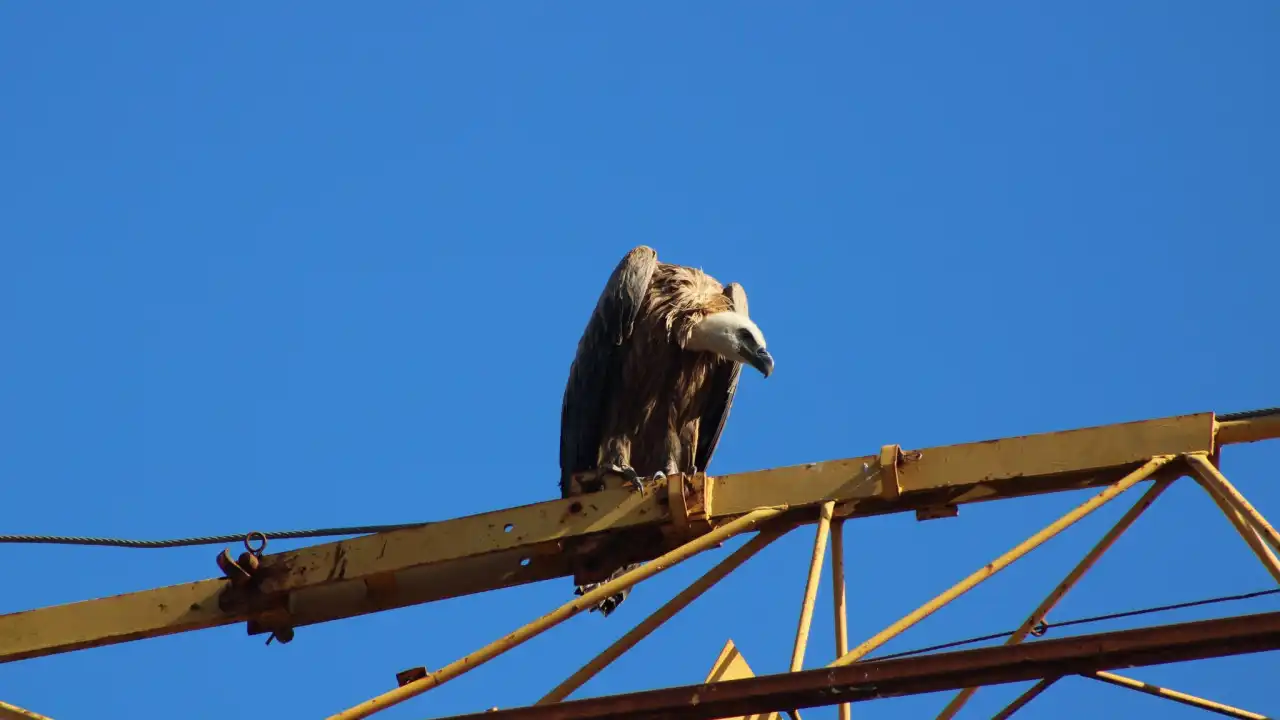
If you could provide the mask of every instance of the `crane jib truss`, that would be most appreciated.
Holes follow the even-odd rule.
[[[0,616],[0,663],[244,622],[250,634],[269,633],[287,642],[301,626],[572,575],[579,582],[602,580],[601,570],[622,562],[651,561],[445,667],[401,673],[399,687],[336,714],[332,718],[365,717],[455,677],[581,612],[597,599],[632,585],[740,533],[759,531],[755,537],[532,707],[508,711],[512,717],[592,717],[606,707],[612,715],[709,717],[705,697],[733,698],[717,708],[740,714],[839,703],[844,718],[850,702],[933,687],[962,689],[939,717],[953,717],[977,685],[1039,677],[1043,681],[1018,701],[1024,703],[1065,674],[1078,674],[1238,717],[1264,717],[1186,694],[1154,688],[1106,670],[1156,657],[1189,659],[1280,648],[1280,626],[1243,641],[1233,624],[1152,628],[1147,636],[1111,634],[1020,644],[1118,536],[1175,480],[1189,476],[1202,486],[1272,576],[1280,583],[1280,534],[1217,469],[1223,445],[1280,438],[1280,410],[1220,416],[1210,412],[915,450],[889,444],[866,456],[721,476],[677,476],[643,494],[629,492],[616,477],[597,492],[270,554],[255,551],[219,557],[222,577]],[[752,679],[741,658],[708,684],[620,696],[640,699],[635,706],[600,698],[565,702],[575,689],[775,538],[807,523],[818,525],[789,673]],[[842,523],[851,518],[911,511],[921,520],[954,516],[964,504],[1082,489],[1100,491],[1049,526],[851,651],[844,636]],[[1149,490],[1009,638],[1007,647],[916,657],[909,666],[861,658],[1130,488],[1146,481]],[[832,549],[838,655],[826,673],[802,668],[827,539]],[[1196,645],[1172,641],[1206,629],[1213,631]],[[873,673],[880,690],[868,690],[861,673]],[[1272,623],[1275,616],[1253,616],[1248,622]]]

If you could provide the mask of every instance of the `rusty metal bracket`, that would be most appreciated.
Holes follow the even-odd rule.
[[[709,521],[712,485],[704,473],[685,474],[681,473],[667,477],[666,486],[666,500],[671,519],[668,531],[664,533],[669,539],[684,543],[694,536],[707,532],[712,528]]]
[[[705,473],[685,474],[681,473],[667,478],[667,502],[672,524],[682,537],[704,532],[710,529],[708,518],[711,512],[711,486]]]
[[[428,674],[425,667],[419,666],[402,671],[396,674],[397,686],[402,687],[410,683],[426,678]]]
[[[923,522],[928,520],[957,517],[959,512],[958,506],[954,505],[936,505],[917,509],[915,512],[917,521]]]
[[[896,501],[900,496],[902,491],[898,471],[898,465],[902,458],[902,452],[900,446],[896,444],[882,446],[879,457],[879,472],[881,480],[881,495],[885,500]]]
[[[216,564],[231,583],[219,597],[219,606],[225,610],[235,605],[250,603],[260,595],[258,585],[261,580],[262,557],[268,542],[265,533],[255,531],[247,534],[244,540],[245,551],[236,560],[232,559],[228,549],[224,549],[216,556]],[[264,613],[260,618],[247,622],[247,632],[251,635],[270,631],[266,644],[277,641],[285,645],[294,639],[294,629],[288,624],[288,613]],[[255,548],[254,540],[260,541]]]
[[[247,534],[244,540],[245,552],[241,553],[238,560],[232,560],[229,550],[224,548],[216,558],[216,563],[219,568],[230,581],[232,587],[238,589],[248,588],[252,585],[261,564],[261,556],[267,545],[267,539],[264,533],[255,531]],[[256,538],[260,540],[260,544],[255,548],[252,541]]]
[[[900,470],[903,465],[919,461],[923,456],[923,451],[903,451],[899,445],[895,444],[883,445],[879,454],[878,471],[881,477],[881,498],[891,501],[895,501],[899,499],[903,491]]]
[[[684,474],[682,473],[667,477],[666,493],[667,503],[671,518],[671,524],[682,534],[687,533],[689,525],[689,516],[690,512],[688,495],[686,491],[687,487]]]
[[[881,478],[881,498],[894,502],[900,499],[903,490],[900,470],[903,465],[920,460],[924,454],[920,451],[903,451],[898,444],[883,445],[879,455],[877,471]],[[951,503],[915,509],[917,521],[954,517],[958,516],[958,507]]]

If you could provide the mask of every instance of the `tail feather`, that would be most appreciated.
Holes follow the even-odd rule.
[[[631,588],[626,588],[604,599],[589,610],[591,612],[599,612],[606,617],[612,613],[625,599],[630,592]],[[615,570],[605,581],[577,586],[575,590],[575,595],[583,595],[609,582],[634,569],[641,567],[645,563],[634,563]]]

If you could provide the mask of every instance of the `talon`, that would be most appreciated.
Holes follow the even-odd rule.
[[[666,474],[661,471],[657,471],[653,476],[645,478],[636,477],[631,483],[635,490],[642,493],[646,492],[649,486],[660,483],[666,479]]]
[[[635,469],[628,465],[608,464],[601,468],[599,472],[602,476],[605,473],[612,473],[620,475],[629,483],[634,483],[638,480],[638,475]]]
[[[635,491],[643,492],[645,490],[644,479],[640,477],[635,469],[628,465],[609,464],[603,467],[600,471],[601,474],[608,472],[614,473],[622,476],[628,485]]]
[[[597,612],[606,617],[613,612],[620,603],[626,593],[619,593],[602,600],[588,609],[588,612]],[[574,592],[575,596],[582,596],[598,587],[603,583],[591,583],[591,584],[580,586],[576,586]]]
[[[619,596],[615,595],[602,601],[598,606],[592,609],[592,611],[599,611],[603,617],[608,617],[617,607],[620,604],[621,600]]]

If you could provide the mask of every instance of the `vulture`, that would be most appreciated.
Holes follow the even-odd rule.
[[[746,292],[737,282],[725,286],[698,268],[659,262],[656,251],[644,245],[631,249],[613,270],[581,336],[563,394],[560,451],[562,498],[571,495],[571,478],[577,473],[618,473],[637,491],[670,474],[705,472],[722,434],[744,363],[769,378],[775,366],[761,331],[748,316]],[[591,608],[607,616],[626,598],[625,590]],[[633,564],[616,569],[609,580],[639,565]],[[594,583],[575,588],[580,595],[599,585]]]

